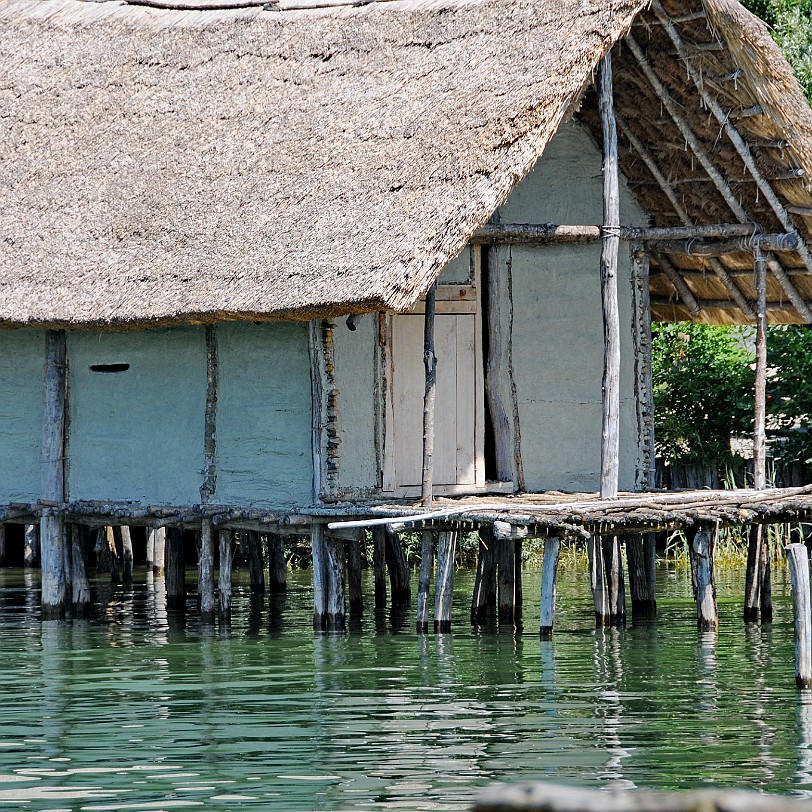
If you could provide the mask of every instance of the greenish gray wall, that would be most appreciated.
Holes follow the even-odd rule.
[[[36,501],[40,494],[41,442],[42,438],[45,337],[44,331],[26,330],[2,330],[0,334],[0,502],[23,502]]]
[[[206,357],[204,331],[201,327],[121,333],[72,332],[68,334],[69,396],[68,494],[71,500],[133,500],[150,504],[194,504],[200,501],[206,383]],[[107,373],[90,371],[91,364],[130,363],[125,372]]]
[[[269,506],[305,505],[312,503],[311,391],[307,325],[303,323],[278,323],[259,325],[240,323],[226,323],[217,326],[218,364],[219,369],[216,442],[217,481],[214,502],[223,504]]]
[[[521,452],[527,489],[596,490],[599,486],[603,336],[599,265],[600,244],[504,247],[499,253],[500,273],[512,272],[514,317],[512,345],[521,435]],[[499,210],[502,223],[600,224],[602,220],[601,152],[585,129],[571,121],[551,141],[537,165]],[[632,328],[631,256],[627,244],[621,244],[618,274],[618,291],[621,326],[621,377],[620,488],[634,489],[639,447],[637,429]],[[647,219],[623,183],[621,186],[621,221],[625,224],[645,224]]]
[[[359,320],[355,331],[348,330],[343,319],[337,319],[333,334],[333,361],[335,372],[335,385],[338,391],[338,429],[341,442],[338,477],[339,490],[366,491],[378,487],[378,461],[375,441],[376,425],[375,369],[376,359],[377,315],[369,314]]]

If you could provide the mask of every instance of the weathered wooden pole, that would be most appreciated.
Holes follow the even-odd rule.
[[[597,79],[598,89],[598,104],[603,136],[603,231],[601,258],[601,284],[604,336],[604,362],[602,384],[602,422],[600,498],[617,497],[619,464],[620,374],[620,335],[617,281],[620,218],[617,137],[614,110],[611,52],[608,52],[598,65]]]
[[[345,629],[346,621],[346,614],[344,568],[345,561],[343,540],[326,534],[324,543],[325,557],[326,616],[324,626],[329,631],[340,631]]]
[[[39,559],[39,548],[40,550],[39,538],[40,526],[37,524],[26,524],[24,532],[24,568],[32,568],[38,565]]]
[[[313,594],[314,606],[313,625],[315,630],[324,630],[327,626],[327,556],[325,532],[324,524],[312,523],[310,532],[311,540],[313,583]]]
[[[558,537],[551,536],[544,539],[544,545],[542,567],[542,576],[540,602],[540,636],[544,639],[552,637],[554,625],[556,590],[556,580],[557,568],[560,556],[561,542]]]
[[[269,591],[273,593],[285,592],[287,586],[287,561],[285,553],[284,537],[276,534],[268,534],[268,549]]]
[[[146,540],[145,561],[148,572],[151,572],[155,561],[155,540],[156,528],[146,528]]]
[[[746,565],[743,618],[745,623],[757,622],[759,616],[760,594],[759,576],[761,553],[761,546],[763,535],[763,526],[759,524],[751,524],[748,529],[748,552]]]
[[[155,546],[154,548],[153,571],[156,575],[164,575],[166,564],[166,527],[160,527],[155,530],[154,542]]]
[[[647,533],[640,536],[627,536],[626,545],[633,623],[649,620],[656,616],[656,533]]]
[[[202,521],[200,536],[200,550],[198,562],[198,590],[200,605],[201,622],[213,622],[215,610],[214,579],[214,533],[211,520],[207,518]]]
[[[375,608],[380,609],[385,608],[387,601],[386,568],[386,529],[382,526],[377,526],[372,529],[373,547],[374,593]]]
[[[509,623],[517,627],[521,625],[522,607],[521,547],[521,539],[507,538],[497,538],[496,543],[496,554],[498,570],[498,617],[500,622]]]
[[[357,618],[363,616],[362,568],[362,547],[364,543],[365,535],[364,530],[359,530],[354,533],[355,538],[346,542],[347,572],[349,612],[351,618]]]
[[[122,555],[122,576],[124,584],[131,585],[133,578],[133,553],[131,533],[129,526],[122,525],[119,529],[121,539]]]
[[[410,570],[399,534],[387,527],[385,537],[386,541],[385,552],[386,564],[389,572],[392,604],[408,604],[411,597]]]
[[[229,621],[231,614],[232,580],[232,531],[227,529],[220,529],[219,534],[219,561],[218,584],[218,614],[222,620]]]
[[[86,551],[88,546],[90,534],[90,528],[85,525],[70,524],[71,542],[71,560],[72,600],[75,616],[83,617],[90,602],[90,590],[86,565]]]
[[[65,499],[65,436],[67,397],[67,354],[66,335],[64,330],[47,330],[46,335],[46,354],[41,469],[41,499],[61,506]],[[64,616],[69,597],[68,568],[69,563],[64,520],[61,507],[43,511],[40,523],[40,546],[42,589],[41,598],[43,619]]]
[[[185,572],[183,541],[183,530],[179,527],[168,527],[166,535],[166,575],[167,609],[184,610],[186,597]]]
[[[434,532],[426,529],[421,532],[421,557],[418,584],[416,630],[418,634],[429,632],[429,596],[430,586],[434,565]]]
[[[762,539],[760,547],[759,570],[760,596],[760,614],[762,623],[771,623],[773,618],[773,610],[771,586],[771,564],[769,530],[768,526],[763,526],[762,534]]]
[[[812,688],[812,610],[810,603],[810,586],[809,553],[805,545],[800,543],[793,543],[786,546],[786,552],[790,571],[794,618],[795,656],[796,683],[799,688]]]
[[[118,547],[116,541],[116,528],[112,526],[105,526],[105,535],[108,551],[108,555],[107,560],[111,577],[112,584],[121,584],[121,577],[119,563]]]
[[[694,576],[694,588],[697,611],[697,621],[700,631],[716,631],[718,627],[718,620],[716,600],[716,592],[714,572],[714,556],[717,528],[702,523],[693,533],[688,532],[689,550],[692,562],[692,572]]]
[[[625,583],[621,542],[619,536],[607,536],[602,539],[609,606],[610,626],[622,627],[626,625],[626,614]]]
[[[435,614],[434,629],[435,633],[446,633],[451,631],[452,615],[452,603],[456,549],[458,531],[443,531],[438,534],[437,565],[435,579]]]
[[[766,487],[766,436],[765,432],[766,412],[766,383],[767,361],[766,330],[766,261],[761,251],[757,248],[754,254],[754,264],[757,305],[756,322],[756,343],[754,433],[753,437],[754,447],[753,453],[754,481],[754,489],[761,490]]]
[[[590,579],[595,611],[595,620],[597,628],[609,626],[611,622],[608,591],[606,581],[606,571],[602,541],[599,536],[590,536],[587,543],[590,571]]]
[[[489,614],[495,613],[497,601],[495,539],[492,525],[483,524],[478,529],[479,543],[477,569],[471,607],[471,624],[480,625],[486,622]]]
[[[437,285],[435,281],[427,293],[425,303],[424,330],[424,355],[425,381],[423,423],[422,505],[429,510],[432,506],[433,494],[433,487],[434,421],[437,359],[435,353],[434,333]]]
[[[265,590],[264,558],[263,554],[261,535],[255,531],[247,531],[245,535],[247,544],[248,558],[251,588],[252,594],[264,594]]]

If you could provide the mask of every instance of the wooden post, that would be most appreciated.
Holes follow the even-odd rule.
[[[375,608],[378,609],[385,608],[387,600],[386,571],[386,529],[382,526],[377,526],[372,529],[373,547],[373,556]]]
[[[392,604],[408,604],[411,596],[410,573],[404,550],[399,535],[387,527],[386,532],[386,543],[385,550],[386,564],[389,572]]]
[[[611,621],[609,605],[609,599],[606,581],[606,572],[604,560],[603,546],[600,537],[591,536],[587,543],[590,571],[590,578],[595,610],[595,619],[597,628],[610,625]]]
[[[86,525],[70,524],[71,544],[72,601],[74,609],[74,614],[78,617],[84,616],[86,609],[90,602],[90,590],[86,566],[86,552],[89,540],[90,530]]]
[[[602,385],[602,425],[600,498],[616,498],[618,490],[620,394],[620,334],[617,285],[617,273],[620,223],[617,136],[614,112],[611,52],[607,52],[598,67],[598,103],[603,135],[603,200],[604,228],[601,257],[601,283],[604,335],[604,363]]]
[[[457,531],[442,531],[438,537],[437,566],[435,580],[435,616],[434,629],[435,633],[447,633],[451,631],[452,615],[452,602],[457,535]]]
[[[492,525],[483,524],[478,529],[479,542],[477,570],[471,608],[471,624],[480,625],[486,622],[489,613],[495,613],[497,592],[496,579],[496,569],[495,540]]]
[[[183,541],[183,529],[178,527],[168,527],[166,537],[166,576],[167,608],[184,611],[186,595]]]
[[[760,611],[762,623],[771,623],[773,618],[773,611],[771,587],[771,568],[770,553],[769,530],[767,526],[762,526],[762,538],[760,548],[759,571],[760,595]]]
[[[633,624],[656,617],[656,533],[647,533],[640,536],[626,536],[626,547],[631,597]]]
[[[205,337],[207,361],[207,385],[204,421],[204,454],[203,483],[200,488],[201,503],[208,504],[216,492],[216,425],[218,390],[218,370],[217,337],[216,326],[211,324],[205,327]]]
[[[128,585],[132,585],[133,575],[133,554],[131,534],[129,526],[121,526],[119,529],[121,537],[122,547],[122,568],[123,582]]]
[[[362,616],[363,612],[362,571],[362,546],[364,542],[365,534],[362,529],[355,532],[356,538],[346,543],[349,604],[349,611],[350,617],[355,618]]]
[[[418,586],[417,609],[416,630],[418,634],[429,632],[429,606],[428,602],[431,578],[434,566],[434,533],[430,530],[422,530],[421,535],[421,559]]]
[[[625,583],[621,543],[618,536],[607,536],[602,539],[608,593],[610,625],[618,627],[622,627],[626,625]]]
[[[716,539],[716,528],[702,524],[691,538],[689,533],[690,551],[692,562],[692,568],[695,573],[695,594],[698,626],[701,631],[716,631],[718,627],[718,620],[716,602],[716,594],[713,559]]]
[[[166,564],[166,527],[160,527],[155,530],[155,542],[153,565],[153,572],[157,575],[164,575]]]
[[[557,536],[545,537],[542,566],[542,577],[540,603],[540,635],[544,640],[552,637],[554,624],[556,589],[556,574],[560,555],[561,541]]]
[[[24,534],[24,568],[32,568],[38,565],[39,559],[39,536],[40,528],[38,524],[26,524]]]
[[[425,383],[423,421],[422,505],[427,509],[431,509],[433,498],[433,462],[434,440],[434,415],[436,384],[436,373],[437,359],[435,353],[434,332],[437,282],[435,282],[427,293],[425,303],[424,330],[424,355]]]
[[[151,573],[155,560],[155,540],[156,528],[146,528],[146,550],[145,554],[147,571]]]
[[[116,528],[112,526],[105,526],[105,535],[108,551],[107,560],[112,584],[120,584],[121,580],[119,564],[119,558],[116,540]]]
[[[248,558],[251,588],[252,594],[264,594],[265,590],[264,559],[262,547],[262,541],[259,533],[255,531],[247,531],[246,537],[248,552]]]
[[[327,535],[324,541],[325,554],[326,619],[324,627],[330,631],[344,631],[346,614],[345,600],[344,563],[344,540]]]
[[[515,538],[496,539],[495,544],[498,569],[498,615],[499,621],[517,626],[521,625],[522,599],[521,567],[517,565],[517,549],[519,563],[521,554],[521,541]]]
[[[212,622],[214,618],[215,605],[214,586],[214,536],[212,524],[209,519],[204,519],[201,525],[200,542],[200,551],[198,563],[198,590],[200,605],[201,621],[206,622]]]
[[[766,437],[765,432],[766,410],[766,382],[767,360],[766,333],[766,262],[760,250],[756,249],[754,257],[755,282],[757,298],[755,387],[754,434],[753,464],[754,470],[754,489],[763,490],[766,486]]]
[[[743,618],[745,623],[757,622],[759,616],[760,598],[760,585],[759,581],[761,554],[761,549],[763,534],[763,526],[759,524],[751,524],[748,529],[748,551],[745,576],[745,588]]]
[[[313,625],[315,630],[324,630],[327,626],[327,555],[325,535],[325,526],[314,522],[311,527],[311,539],[313,582],[313,592],[314,606]]]
[[[232,531],[222,528],[219,532],[219,561],[218,584],[218,613],[221,619],[225,621],[230,620],[231,610],[232,582]]]
[[[810,587],[809,554],[805,545],[800,543],[793,543],[785,547],[790,571],[794,618],[796,683],[799,688],[812,688],[812,617],[810,605]]]
[[[285,554],[285,549],[284,540],[282,536],[275,534],[268,534],[268,549],[269,591],[273,593],[285,592],[287,584],[287,560]]]
[[[46,330],[46,355],[41,467],[41,499],[61,505],[65,498],[65,436],[67,389],[67,358],[66,335],[64,330]],[[43,619],[63,616],[69,599],[68,569],[69,559],[66,541],[64,518],[58,509],[44,512],[40,522],[40,549],[42,588],[41,599]]]

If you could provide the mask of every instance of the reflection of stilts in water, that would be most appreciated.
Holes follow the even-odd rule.
[[[620,689],[623,679],[623,668],[620,649],[620,631],[614,628],[606,629],[600,628],[595,631],[594,663],[595,667],[595,684],[604,688],[598,690],[598,701],[596,709],[596,716],[603,719],[602,734],[609,757],[604,768],[598,777],[612,782],[615,786],[632,789],[636,786],[632,780],[623,776],[623,761],[631,755],[631,751],[624,747],[620,735],[622,723],[623,707],[620,697]]]
[[[146,603],[147,623],[159,635],[154,642],[164,645],[167,641],[168,621],[166,607],[166,597],[165,580],[163,575],[155,574],[148,568],[146,575],[146,590],[147,594]]]
[[[714,744],[718,742],[717,726],[719,691],[717,676],[718,661],[716,653],[717,639],[717,631],[707,631],[699,633],[698,646],[698,676],[697,707],[703,722],[700,738],[704,744]]]
[[[776,734],[776,727],[769,723],[770,715],[764,703],[765,694],[769,691],[765,676],[767,666],[769,662],[769,626],[748,623],[745,627],[746,651],[753,667],[753,682],[755,701],[753,712],[753,720],[757,730],[758,763],[762,765],[764,778],[768,781],[775,779],[775,771],[781,764],[772,754],[771,747]]]
[[[812,693],[804,691],[799,693],[799,699],[797,707],[798,737],[798,744],[797,749],[798,753],[797,768],[795,775],[797,782],[801,786],[794,791],[796,795],[800,794],[807,798],[812,798]]]
[[[58,620],[52,620],[41,623],[41,660],[40,664],[41,678],[41,701],[38,706],[41,713],[43,737],[46,741],[44,752],[50,759],[71,755],[63,751],[62,746],[66,732],[64,725],[68,701],[66,697],[64,665],[67,651],[70,647],[70,625]]]
[[[39,581],[40,577],[39,572],[26,568],[23,574],[25,590],[25,600],[26,614],[29,618],[37,616],[39,612],[40,598],[40,586]]]

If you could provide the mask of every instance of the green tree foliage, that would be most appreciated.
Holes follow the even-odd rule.
[[[754,357],[742,344],[746,328],[717,327],[687,323],[653,325],[652,364],[655,411],[655,437],[658,454],[669,461],[677,460],[722,466],[731,459],[730,437],[752,432],[754,375],[751,365]]]
[[[773,36],[791,65],[808,99],[812,102],[812,0],[745,0],[744,5],[769,25]]]

